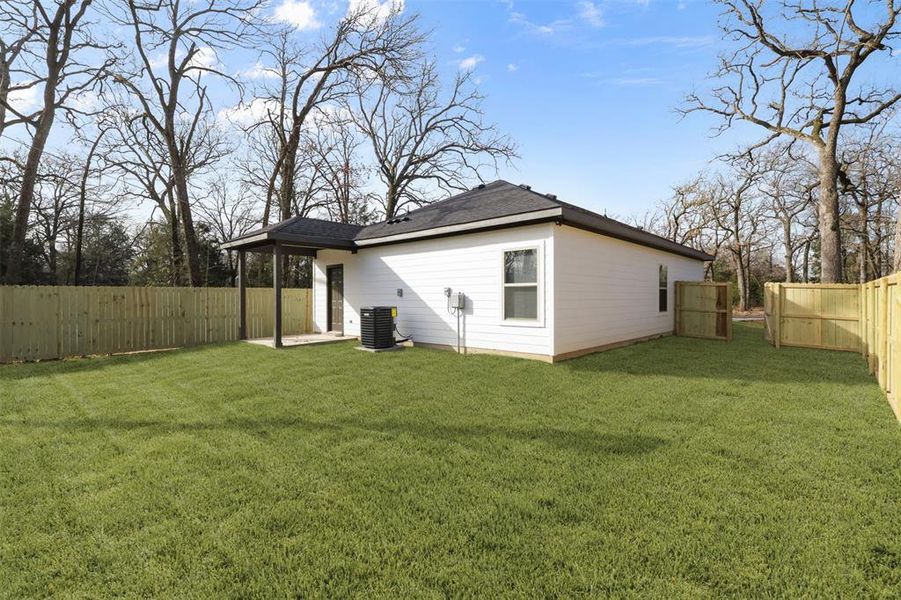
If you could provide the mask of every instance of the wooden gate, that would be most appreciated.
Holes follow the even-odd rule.
[[[727,341],[732,340],[732,298],[730,283],[676,281],[675,286],[675,335]]]

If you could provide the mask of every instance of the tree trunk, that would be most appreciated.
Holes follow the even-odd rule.
[[[811,241],[809,238],[805,243],[804,247],[803,262],[803,283],[810,283],[809,269],[810,265],[810,255]]]
[[[396,185],[394,183],[390,183],[386,192],[386,219],[390,219],[394,218],[397,210],[398,196]]]
[[[734,263],[736,271],[736,278],[738,287],[739,305],[739,311],[746,311],[748,308],[748,295],[745,262],[741,252],[733,252],[734,258]]]
[[[177,211],[173,205],[169,210],[168,219],[168,224],[170,232],[171,253],[170,260],[170,284],[175,287],[182,285],[182,270],[183,260],[179,229],[179,221]]]
[[[820,241],[821,283],[841,283],[843,278],[843,272],[839,215],[839,198],[837,186],[838,171],[834,150],[827,146],[820,149],[820,164],[819,168],[820,190],[818,217],[818,225]]]
[[[860,244],[858,254],[858,283],[865,283],[868,279],[867,265],[869,254],[868,221],[868,212],[866,206],[861,206],[859,216],[860,238]]]
[[[17,205],[12,238],[9,250],[6,283],[11,284],[20,283],[24,256],[24,250],[30,212],[33,203],[35,186],[41,161],[48,136],[51,130],[55,115],[55,91],[50,91],[51,85],[55,88],[55,83],[48,81],[46,85],[44,108],[38,120],[34,136],[22,173],[22,182]]]
[[[296,159],[300,141],[300,124],[296,123],[292,129],[286,142],[283,154],[281,158],[279,190],[278,196],[280,219],[285,219],[290,212],[292,203],[295,196],[295,183]]]
[[[182,223],[182,227],[184,246],[184,253],[187,259],[189,279],[191,287],[199,287],[202,282],[200,267],[199,249],[196,238],[191,209],[185,170],[178,156],[173,156],[173,174],[179,217]]]
[[[80,183],[79,207],[77,223],[74,274],[74,285],[78,286],[80,282],[82,263],[83,234],[87,187],[87,181],[89,177],[92,160],[99,144],[107,129],[102,129],[93,142],[86,159]]]
[[[791,224],[787,222],[783,224],[784,247],[785,251],[784,259],[785,273],[785,282],[790,283],[794,281],[793,263],[794,247],[792,242],[791,229]]]
[[[899,206],[895,227],[894,253],[893,258],[893,272],[901,272],[901,206]]]

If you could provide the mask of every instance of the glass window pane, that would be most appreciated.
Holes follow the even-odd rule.
[[[667,291],[664,287],[659,290],[659,312],[667,312]]]
[[[663,265],[659,265],[659,288],[663,288],[667,287],[667,266]]]
[[[524,286],[522,287],[509,287],[505,288],[505,311],[504,315],[506,319],[537,319],[538,299],[537,286]]]
[[[510,251],[504,253],[504,271],[505,283],[537,283],[537,250],[533,249]]]

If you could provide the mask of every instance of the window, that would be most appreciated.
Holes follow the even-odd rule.
[[[503,285],[504,301],[504,312],[503,316],[505,320],[538,320],[538,248],[504,251],[504,281]]]
[[[668,309],[668,281],[667,266],[663,265],[659,265],[658,280],[658,292],[659,296],[658,303],[659,303],[658,308],[659,312],[666,312]]]

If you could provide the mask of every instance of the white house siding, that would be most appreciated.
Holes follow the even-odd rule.
[[[314,323],[319,330],[327,330],[326,285],[326,266],[334,264],[344,264],[344,322],[346,335],[359,335],[359,308],[371,305],[396,305],[398,309],[397,325],[400,332],[412,335],[414,342],[456,346],[456,318],[447,312],[444,288],[449,287],[466,295],[467,303],[462,324],[463,345],[471,348],[551,356],[553,352],[554,309],[552,291],[554,287],[554,231],[557,226],[550,223],[361,249],[356,254],[340,251],[320,251],[314,263]],[[539,286],[543,322],[532,326],[504,324],[502,317],[502,263],[504,250],[528,248],[539,247],[543,258]],[[397,297],[397,288],[403,289],[403,297]]]
[[[700,261],[566,226],[554,228],[555,280],[554,294],[555,328],[554,353],[560,354],[671,332],[674,325],[674,282],[681,280],[699,281],[704,279],[704,263]],[[668,311],[658,312],[658,267],[662,264],[668,266]]]

